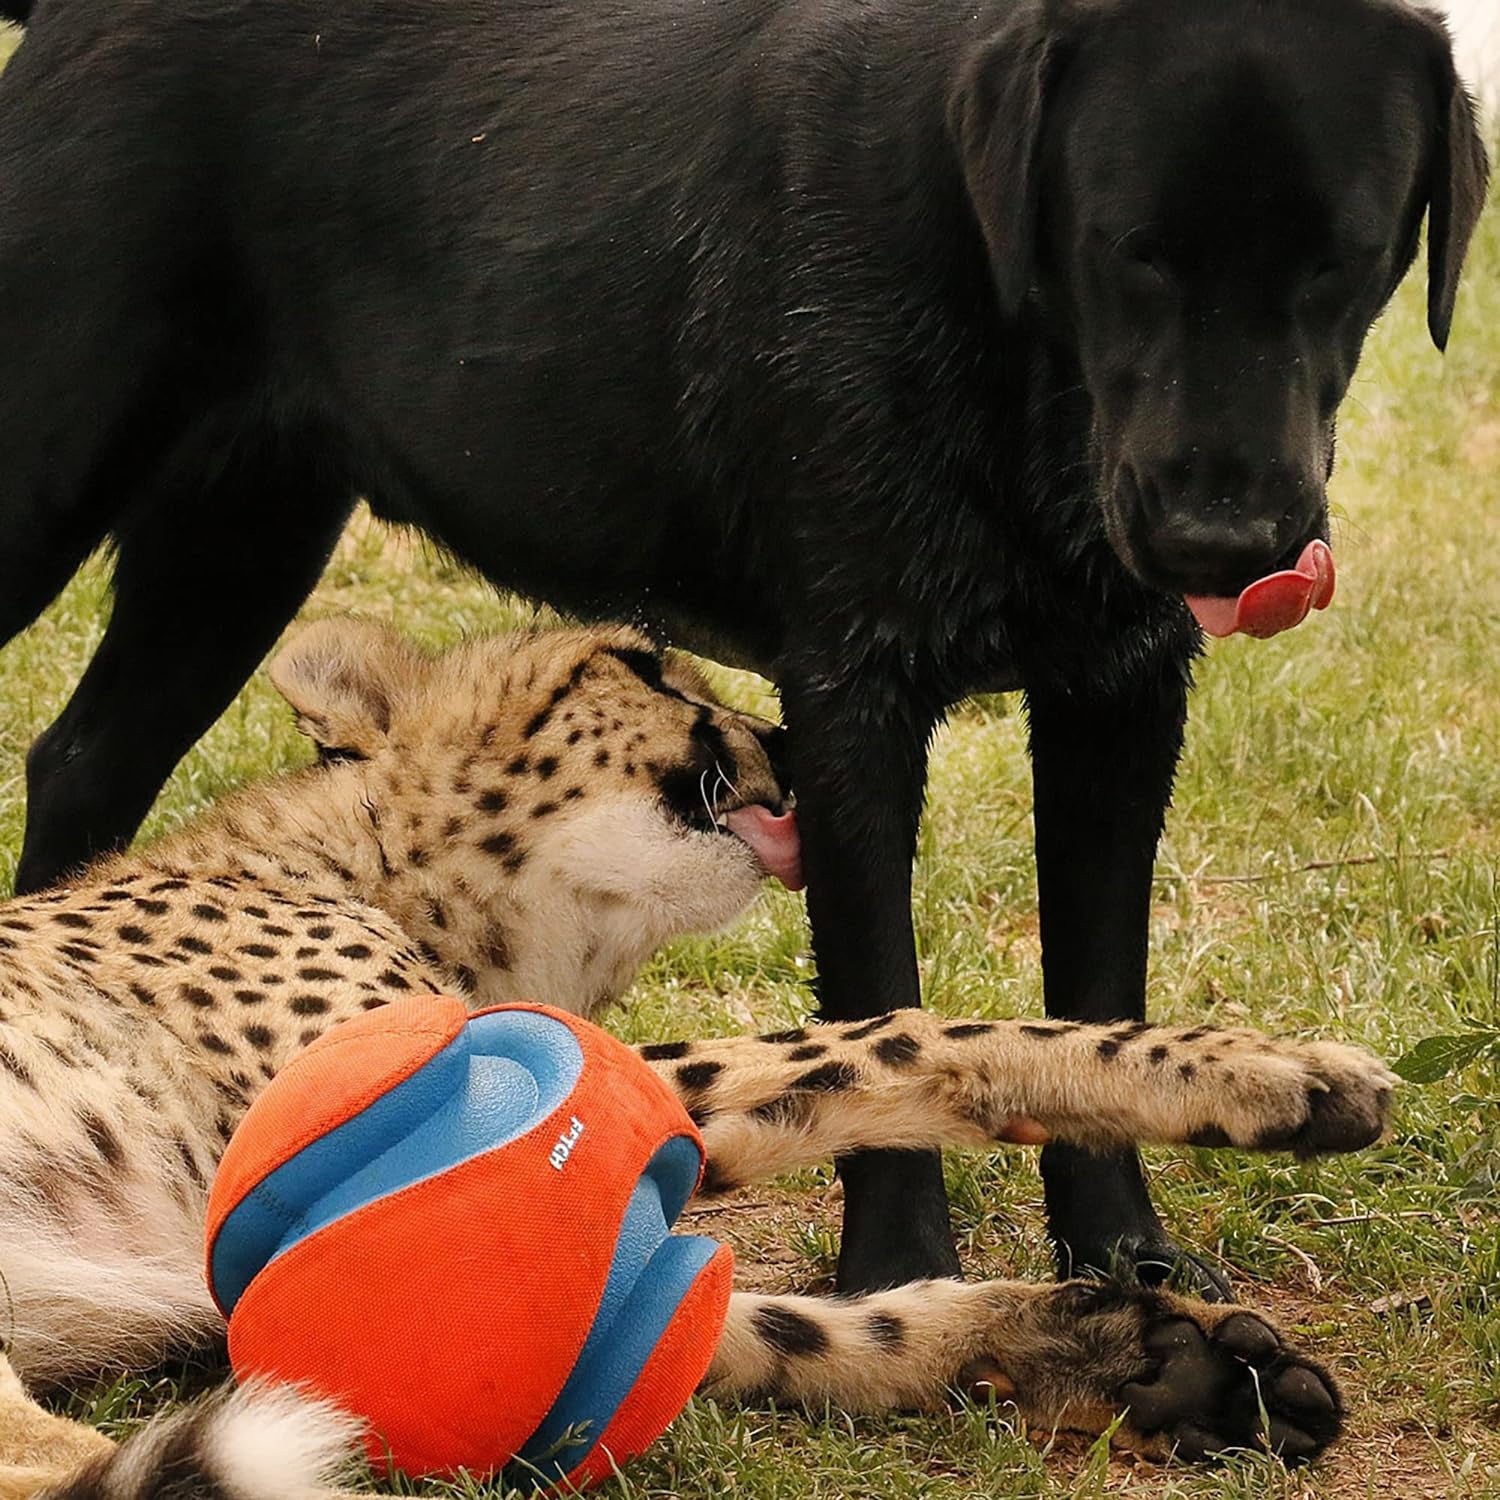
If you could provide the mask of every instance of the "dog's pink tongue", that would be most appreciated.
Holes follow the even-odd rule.
[[[1335,568],[1332,551],[1322,540],[1313,540],[1303,549],[1294,568],[1275,572],[1252,583],[1236,599],[1216,596],[1185,596],[1185,601],[1205,633],[1219,638],[1240,633],[1263,639],[1300,624],[1311,609],[1326,609],[1335,592]]]
[[[803,888],[800,852],[800,841],[794,811],[778,816],[762,805],[750,805],[729,812],[724,819],[728,829],[751,848],[767,873],[780,881],[788,890],[797,891]]]

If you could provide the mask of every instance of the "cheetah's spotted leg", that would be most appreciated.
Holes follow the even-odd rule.
[[[1372,1055],[1337,1043],[1281,1041],[1253,1031],[1018,1021],[954,1021],[912,1009],[854,1025],[817,1025],[767,1037],[664,1044],[641,1048],[642,1055],[677,1092],[702,1128],[710,1159],[703,1191],[721,1191],[749,1180],[859,1149],[985,1145],[1007,1137],[1018,1119],[1035,1121],[1049,1137],[1100,1149],[1145,1141],[1285,1150],[1304,1155],[1357,1149],[1377,1141],[1387,1126],[1394,1075]]]
[[[702,1388],[710,1395],[834,1406],[851,1411],[934,1409],[955,1391],[991,1390],[1037,1429],[1101,1434],[1122,1413],[1127,1413],[1115,1441],[1145,1454],[1199,1460],[1236,1448],[1269,1448],[1292,1462],[1314,1457],[1339,1435],[1343,1403],[1328,1372],[1287,1346],[1270,1323],[1241,1308],[1206,1304],[1151,1290],[1088,1282],[1051,1285],[930,1281],[850,1300],[735,1294],[723,1338]]]

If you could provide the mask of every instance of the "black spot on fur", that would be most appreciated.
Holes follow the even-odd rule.
[[[801,1043],[807,1040],[807,1030],[801,1027],[762,1035],[759,1040],[765,1043],[779,1045]]]
[[[944,1031],[945,1038],[962,1039],[986,1034],[994,1030],[994,1023],[988,1022],[967,1022],[946,1027]],[[1049,1035],[1055,1034],[1049,1031]]]
[[[1154,1064],[1159,1065],[1166,1060],[1169,1054],[1169,1049],[1164,1045],[1159,1044],[1152,1047],[1148,1054],[1149,1060]]]
[[[191,1180],[201,1189],[207,1187],[207,1181],[186,1139],[180,1135],[175,1135],[172,1142]]]
[[[723,1064],[717,1061],[686,1062],[676,1070],[676,1079],[679,1086],[686,1090],[695,1091],[705,1089],[723,1070]]]
[[[265,1025],[256,1024],[243,1028],[242,1034],[248,1043],[259,1050],[265,1050],[271,1047],[274,1041],[274,1033]]]
[[[770,1125],[779,1126],[805,1126],[816,1109],[815,1096],[809,1092],[788,1091],[754,1106],[749,1112],[753,1118]]]
[[[666,1043],[649,1044],[639,1048],[642,1058],[649,1061],[677,1060],[687,1055],[690,1044],[684,1041],[675,1041]]]
[[[209,1032],[198,1033],[198,1042],[205,1050],[220,1055],[230,1054],[233,1050],[230,1044],[217,1034]]]
[[[1099,1041],[1096,1048],[1097,1053],[1101,1060],[1112,1061],[1119,1052],[1123,1044],[1114,1038],[1106,1038]]]
[[[273,945],[262,943],[249,943],[237,946],[235,951],[253,957],[264,959],[269,959],[277,957],[280,950]]]
[[[655,653],[638,648],[624,647],[610,647],[603,650],[603,654],[615,657],[654,690],[662,686],[662,662]]]
[[[498,788],[493,788],[482,793],[478,800],[478,807],[482,812],[494,814],[504,811],[509,805],[509,797],[505,790]],[[456,826],[451,832],[458,832]]]
[[[538,760],[535,768],[537,776],[542,780],[548,780],[554,775],[558,768],[559,762],[557,756],[547,755]]]
[[[123,1148],[113,1129],[102,1117],[90,1110],[80,1114],[79,1118],[91,1143],[105,1163],[112,1167],[119,1167],[124,1158]]]
[[[191,1005],[203,1009],[212,1008],[216,1003],[214,995],[209,991],[199,986],[191,985],[183,985],[180,991],[181,998]]]
[[[1065,1034],[1052,1027],[1040,1024],[1022,1023],[1019,1028],[1022,1035],[1041,1040],[1050,1040]],[[954,1030],[950,1028],[945,1034],[951,1036],[955,1035]]]
[[[898,1033],[880,1040],[873,1049],[876,1057],[883,1063],[892,1067],[903,1067],[910,1066],[920,1054],[921,1044],[907,1033]]]
[[[6,1046],[0,1043],[0,1066],[10,1075],[23,1084],[35,1088],[35,1080],[29,1068]]]
[[[408,991],[412,988],[410,982],[400,974],[391,969],[387,969],[379,975],[378,982],[386,988],[401,991]]]
[[[225,911],[221,908],[208,903],[196,903],[189,909],[192,915],[208,922],[221,923],[225,922],[227,918]]]
[[[329,1008],[329,1002],[325,997],[310,993],[293,996],[289,1003],[292,1013],[301,1016],[325,1014]]]
[[[891,1313],[875,1313],[870,1316],[867,1326],[869,1335],[872,1341],[883,1349],[894,1352],[901,1349],[906,1340],[906,1328],[902,1319]]]
[[[788,1061],[805,1061],[812,1060],[825,1055],[828,1049],[826,1045],[818,1043],[812,1043],[793,1048],[787,1055]]]
[[[241,971],[230,965],[217,965],[209,968],[209,974],[214,978],[226,983],[238,983],[243,977]]]
[[[515,836],[510,832],[502,830],[485,838],[480,842],[479,847],[482,851],[496,857],[506,857],[514,852],[516,844]]]
[[[1193,1063],[1188,1062],[1181,1064],[1178,1070],[1181,1077],[1185,1081],[1190,1080],[1195,1077],[1197,1069]]]
[[[829,1343],[825,1330],[813,1319],[788,1307],[773,1303],[759,1307],[753,1317],[753,1324],[757,1334],[764,1343],[783,1357],[792,1358],[816,1357],[827,1352]]]
[[[137,925],[131,924],[124,924],[117,929],[119,938],[124,942],[130,944],[144,944],[150,942],[151,936],[146,930]]]
[[[555,812],[559,805],[556,801],[548,800],[533,805],[529,816],[533,819],[541,819]]]
[[[895,1019],[893,1015],[887,1014],[872,1019],[843,1032],[844,1039],[850,1041],[861,1040],[890,1025]]]
[[[214,951],[212,945],[206,941],[191,935],[186,935],[176,938],[174,946],[187,952],[202,956]]]
[[[860,1076],[858,1069],[850,1063],[840,1061],[825,1064],[799,1076],[790,1083],[789,1088],[799,1091],[840,1092],[859,1084]]]
[[[234,991],[234,999],[242,1005],[251,1006],[263,1003],[267,997],[263,991],[249,988],[239,988]]]
[[[361,943],[351,943],[337,948],[338,955],[352,960],[361,960],[368,959],[371,955],[372,950],[368,945]]]
[[[85,930],[92,927],[92,919],[80,913],[66,911],[55,914],[53,920],[57,925],[76,930]]]

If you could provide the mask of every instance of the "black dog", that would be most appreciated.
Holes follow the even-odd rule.
[[[21,888],[34,889],[131,834],[175,761],[226,704],[311,588],[357,493],[385,518],[421,527],[492,578],[584,615],[627,615],[778,681],[789,727],[824,1013],[859,1018],[918,1001],[908,890],[928,737],[947,706],[976,689],[1024,689],[1030,711],[1047,1012],[1080,1020],[1142,1016],[1149,884],[1200,634],[1183,598],[1222,622],[1241,588],[1296,563],[1324,533],[1335,416],[1369,326],[1411,262],[1428,215],[1431,335],[1442,347],[1488,168],[1441,24],[1395,0],[625,0],[605,6],[573,0],[39,0],[0,95],[0,642],[26,626],[101,538],[117,548],[116,608],[73,702],[32,750]],[[841,1285],[853,1289],[956,1269],[936,1158],[890,1155],[849,1160]],[[1179,1261],[1151,1208],[1136,1159],[1044,1152],[1049,1218],[1065,1262]]]

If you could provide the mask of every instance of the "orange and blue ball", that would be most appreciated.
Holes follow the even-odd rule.
[[[459,1000],[437,997],[396,1003],[335,1027],[285,1066],[247,1113],[228,1146],[212,1188],[206,1233],[209,1288],[228,1321],[230,1354],[237,1376],[289,1381],[364,1418],[371,1461],[416,1475],[497,1474],[518,1485],[593,1484],[642,1451],[666,1428],[706,1372],[724,1324],[732,1274],[731,1252],[711,1240],[669,1233],[702,1174],[703,1143],[680,1102],[632,1050],[580,1018],[535,1005],[470,1012]]]

